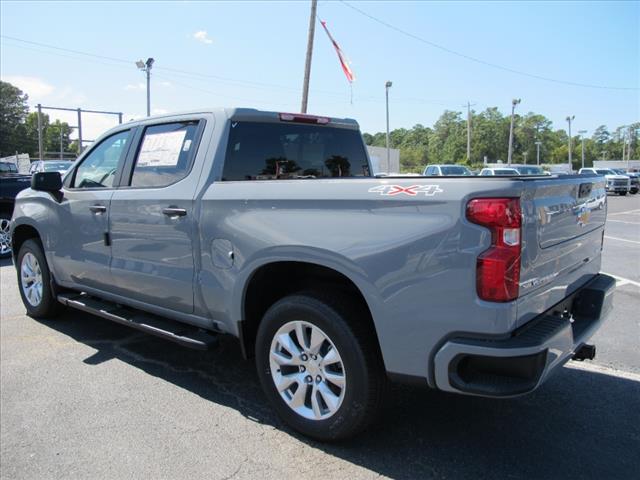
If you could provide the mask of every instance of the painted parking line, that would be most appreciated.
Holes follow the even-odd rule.
[[[640,288],[640,282],[639,282],[615,275],[611,273],[603,272],[602,271],[603,274],[608,275],[616,279],[616,286],[622,286],[628,284],[630,284]]]
[[[637,244],[640,244],[640,241],[631,240],[615,237],[605,235],[604,238],[607,239],[625,242]]]
[[[636,209],[627,211],[612,213],[608,213],[609,216],[614,215],[619,215],[632,214],[636,214],[640,213],[640,209]]]
[[[607,219],[607,222],[612,222],[628,224],[635,225],[640,225],[640,222],[633,222],[610,219]]]
[[[635,381],[640,383],[640,374],[616,369],[586,362],[580,362],[574,361],[566,364],[566,367],[579,370],[602,374]]]

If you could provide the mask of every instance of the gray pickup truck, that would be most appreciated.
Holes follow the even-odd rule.
[[[152,118],[121,125],[105,134],[75,162],[63,178],[56,172],[35,173],[30,188],[18,194],[12,222],[12,242],[20,292],[29,316],[51,318],[63,304],[195,348],[210,348],[220,333],[238,337],[244,356],[255,358],[259,379],[271,404],[290,426],[316,439],[333,440],[355,435],[374,419],[388,380],[412,382],[449,392],[504,398],[533,391],[556,369],[571,359],[591,359],[596,351],[587,342],[611,309],[614,279],[599,273],[606,210],[589,207],[605,193],[602,176],[432,177],[374,177],[357,123],[353,120],[237,109],[219,109]]]

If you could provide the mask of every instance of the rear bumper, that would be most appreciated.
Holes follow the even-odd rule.
[[[434,360],[436,386],[441,390],[476,395],[496,397],[506,397],[525,394],[534,390],[558,367],[570,360],[577,350],[584,345],[600,326],[612,308],[613,292],[615,288],[615,279],[606,275],[600,274],[564,300],[516,330],[507,338],[466,338],[462,336],[450,339],[436,353]]]

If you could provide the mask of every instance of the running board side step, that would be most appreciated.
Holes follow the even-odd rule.
[[[202,350],[209,350],[216,342],[216,335],[199,328],[140,311],[96,298],[83,293],[64,293],[57,296],[58,301],[66,306],[99,316],[106,319],[156,336],[179,344],[186,347]]]

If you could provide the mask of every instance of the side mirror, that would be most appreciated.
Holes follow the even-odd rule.
[[[62,188],[62,178],[60,172],[37,172],[32,175],[31,180],[31,187],[33,190],[51,192],[59,192]]]

